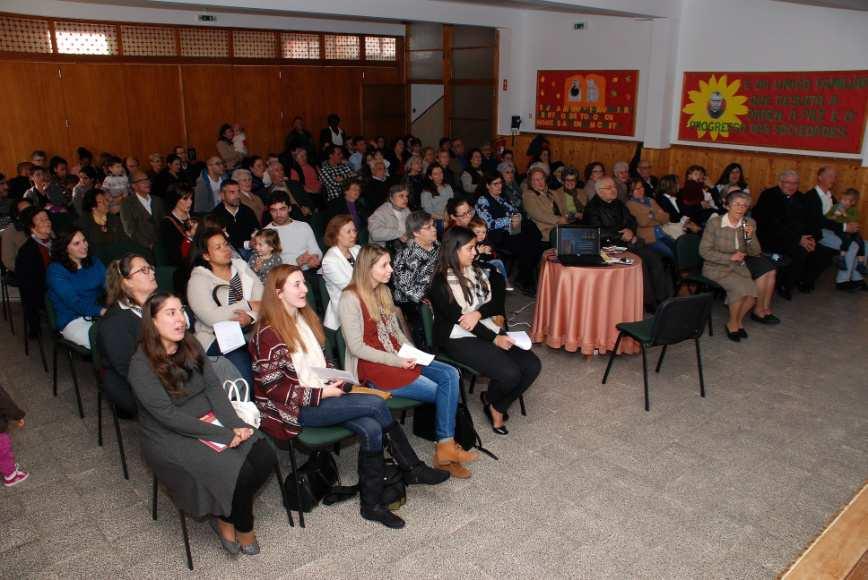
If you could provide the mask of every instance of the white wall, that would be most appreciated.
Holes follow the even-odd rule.
[[[511,83],[519,93],[518,99],[510,99],[508,115],[518,114],[522,115],[522,131],[535,131],[534,108],[537,69],[639,69],[638,103],[645,103],[648,95],[653,22],[618,17],[537,12],[531,12],[525,16],[518,31],[514,32],[511,45],[512,75]],[[645,123],[646,107],[640,106],[637,112],[636,127],[639,132]],[[586,22],[586,29],[577,31],[573,29],[573,24],[579,21]],[[506,132],[509,127],[507,116]],[[562,133],[572,135],[577,133]]]

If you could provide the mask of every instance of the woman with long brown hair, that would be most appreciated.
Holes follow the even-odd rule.
[[[156,293],[146,301],[142,310],[142,334],[139,347],[130,362],[129,379],[140,408],[139,418],[143,436],[142,447],[145,458],[157,477],[168,489],[177,507],[193,517],[216,516],[210,523],[226,551],[232,554],[256,555],[260,551],[253,529],[253,496],[271,473],[277,460],[274,452],[263,435],[242,421],[235,412],[200,344],[187,330],[187,320],[179,299],[170,293]]]
[[[306,300],[307,288],[302,270],[298,266],[284,264],[275,267],[267,277],[258,323],[249,347],[253,362],[255,401],[262,414],[262,429],[275,438],[285,440],[296,436],[306,427],[343,426],[358,435],[360,442],[358,464],[361,514],[363,518],[381,523],[390,528],[404,528],[404,521],[385,507],[383,499],[385,465],[384,456],[384,440],[388,437],[393,455],[404,472],[406,483],[438,483],[448,478],[448,474],[427,468],[418,458],[381,397],[367,394],[345,394],[340,381],[325,381],[313,369],[330,366],[323,354],[325,335],[319,319]]]
[[[418,365],[414,359],[399,356],[402,345],[413,345],[403,332],[388,283],[392,274],[391,258],[387,250],[381,246],[367,245],[359,252],[351,282],[343,292],[339,307],[341,330],[346,340],[345,367],[362,381],[374,387],[389,391],[394,395],[436,404],[435,432],[437,443],[433,461],[434,467],[446,470],[457,478],[469,478],[472,474],[463,464],[477,459],[479,455],[463,450],[454,439],[456,414],[459,395],[459,375],[455,368],[436,360],[425,366]]]

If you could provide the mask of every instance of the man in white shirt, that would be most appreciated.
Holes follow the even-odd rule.
[[[272,229],[278,232],[282,249],[281,255],[283,263],[296,265],[302,268],[306,273],[313,272],[319,267],[322,257],[322,252],[317,242],[313,231],[307,223],[290,219],[290,201],[288,195],[282,191],[275,191],[268,207],[273,221],[265,227],[268,229]]]
[[[357,174],[361,172],[362,165],[364,161],[367,148],[367,143],[363,137],[359,136],[350,140],[354,151],[350,156],[348,162],[353,171]]]

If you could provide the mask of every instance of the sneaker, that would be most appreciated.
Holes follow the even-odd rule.
[[[508,292],[512,292],[516,289],[511,285],[507,284],[505,288],[506,291]]]
[[[16,485],[24,481],[29,477],[29,473],[20,469],[16,469],[12,474],[8,476],[4,476],[4,480],[3,482],[5,487],[11,487]]]

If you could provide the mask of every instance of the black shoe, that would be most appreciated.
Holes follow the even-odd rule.
[[[362,505],[360,509],[360,513],[363,518],[370,521],[376,521],[391,529],[400,529],[405,527],[405,522],[402,518],[390,511],[383,505],[368,506]]]
[[[405,483],[409,485],[416,484],[436,485],[449,479],[450,475],[448,471],[432,468],[428,466],[419,459],[406,437],[399,423],[395,422],[390,427],[383,431],[387,438],[390,453],[402,470]]]
[[[731,332],[725,324],[724,328],[726,335],[731,341],[736,342],[740,342],[741,338],[739,332]]]
[[[399,529],[405,526],[404,520],[387,509],[383,504],[385,462],[382,450],[374,452],[360,452],[358,460],[360,507],[360,513],[363,518],[372,521],[376,521],[391,529]]]
[[[739,337],[743,339],[747,339],[748,338],[748,334],[744,328],[740,328],[737,333]]]
[[[781,320],[773,314],[768,314],[762,317],[759,316],[752,312],[750,315],[750,319],[761,324],[771,325],[780,324]]]
[[[792,293],[790,289],[786,287],[782,286],[777,289],[779,296],[786,300],[791,301],[792,299]]]
[[[507,428],[505,426],[497,427],[493,426],[493,416],[491,412],[491,404],[484,404],[483,409],[484,413],[488,420],[491,426],[493,432],[499,435],[506,435],[509,433]]]
[[[489,403],[487,395],[487,391],[480,391],[480,398],[484,409],[485,405],[489,405]],[[510,417],[508,413],[502,413],[503,418],[504,422],[508,421]]]
[[[844,282],[836,283],[836,290],[848,292],[852,292],[859,289],[854,282],[846,281],[848,282]]]

